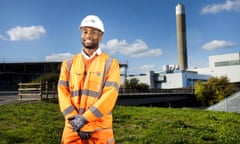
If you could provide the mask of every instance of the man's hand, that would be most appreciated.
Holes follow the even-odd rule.
[[[91,133],[89,132],[85,132],[78,130],[78,132],[77,130],[78,134],[82,140],[87,139],[89,139],[91,137]]]
[[[73,116],[67,119],[69,120],[71,125],[72,125],[74,131],[78,131],[79,129],[83,127],[86,122],[86,120],[83,116],[79,115],[74,115],[76,116]]]

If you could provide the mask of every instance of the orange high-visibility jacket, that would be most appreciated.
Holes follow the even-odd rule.
[[[59,101],[60,109],[63,114],[65,118],[65,125],[68,127],[72,127],[69,123],[68,118],[77,114],[81,114],[87,121],[87,122],[81,130],[84,131],[94,131],[107,128],[112,128],[112,110],[116,102],[118,96],[118,92],[120,84],[120,75],[119,64],[117,60],[110,57],[106,54],[102,53],[95,58],[89,67],[88,72],[85,71],[85,67],[81,52],[72,58],[72,60],[67,60],[63,61],[59,78],[58,87],[58,97]]]

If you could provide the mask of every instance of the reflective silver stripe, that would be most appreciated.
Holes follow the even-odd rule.
[[[68,107],[61,113],[64,115],[65,116],[75,110],[75,109],[72,105]]]
[[[95,91],[93,91],[86,89],[82,89],[84,90],[79,90],[71,91],[71,95],[72,97],[77,96],[86,95],[92,97],[96,97],[94,98],[98,97],[99,93]]]
[[[90,106],[90,111],[97,117],[99,118],[103,116],[103,115],[96,107],[92,106],[91,108]]]
[[[105,67],[103,76],[101,86],[100,88],[98,97],[100,97],[100,96],[102,93],[102,91],[106,81],[106,76],[110,68],[113,58],[109,57],[106,63],[106,66]]]
[[[63,80],[59,80],[58,82],[58,86],[62,86],[69,87],[69,86],[68,83],[69,85],[68,81]]]
[[[106,63],[105,71],[105,75],[106,75],[111,65],[113,58],[111,57],[109,57]]]
[[[116,87],[114,88],[118,91],[119,90],[119,86],[118,86],[117,82],[112,82],[106,81],[105,86],[111,87],[109,86]]]
[[[67,63],[67,71],[70,72],[71,64],[72,66],[72,60],[74,59],[68,59],[66,65]]]
[[[102,82],[105,82],[106,76],[110,68],[113,58],[109,57],[106,63],[106,66],[104,72],[103,79],[104,81]]]
[[[69,92],[71,93],[71,97],[80,96],[81,96],[81,90],[77,90]]]
[[[99,94],[98,92],[86,89],[83,89],[82,92],[82,94],[93,97],[97,97]]]
[[[70,78],[70,71],[73,59],[73,58],[67,60],[67,64],[68,78],[68,86],[70,86],[70,80],[69,82]]]

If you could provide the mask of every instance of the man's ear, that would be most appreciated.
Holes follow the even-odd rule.
[[[102,41],[103,35],[105,33],[101,32],[101,34],[99,38],[99,41]]]

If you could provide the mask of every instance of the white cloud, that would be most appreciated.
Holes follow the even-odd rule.
[[[24,27],[18,26],[14,28],[11,28],[11,29],[7,31],[8,37],[9,35],[9,40],[13,41],[22,40],[32,40],[40,38],[40,37],[46,33],[46,31],[43,26],[34,26]],[[3,35],[2,37],[4,38]]]
[[[108,50],[110,54],[114,54],[119,53],[123,55],[127,55],[131,57],[140,57],[157,56],[162,55],[162,50],[158,48],[159,49],[150,49],[146,43],[142,40],[136,40],[134,43],[130,44],[125,41],[127,40],[123,40],[114,39],[110,40],[105,44],[101,44],[101,48],[104,49]]]
[[[213,50],[221,48],[225,48],[232,47],[236,45],[234,42],[221,40],[214,40],[212,41],[207,43],[202,46],[203,49],[211,51],[209,50]]]
[[[212,13],[213,14],[223,11],[232,11],[232,10],[240,12],[240,0],[226,0],[226,2],[222,4],[211,4],[204,7],[201,11],[202,14]]]
[[[53,54],[49,56],[47,56],[45,57],[45,61],[63,61],[63,60],[71,58],[73,55],[74,54],[68,53],[61,53],[57,54]]]

